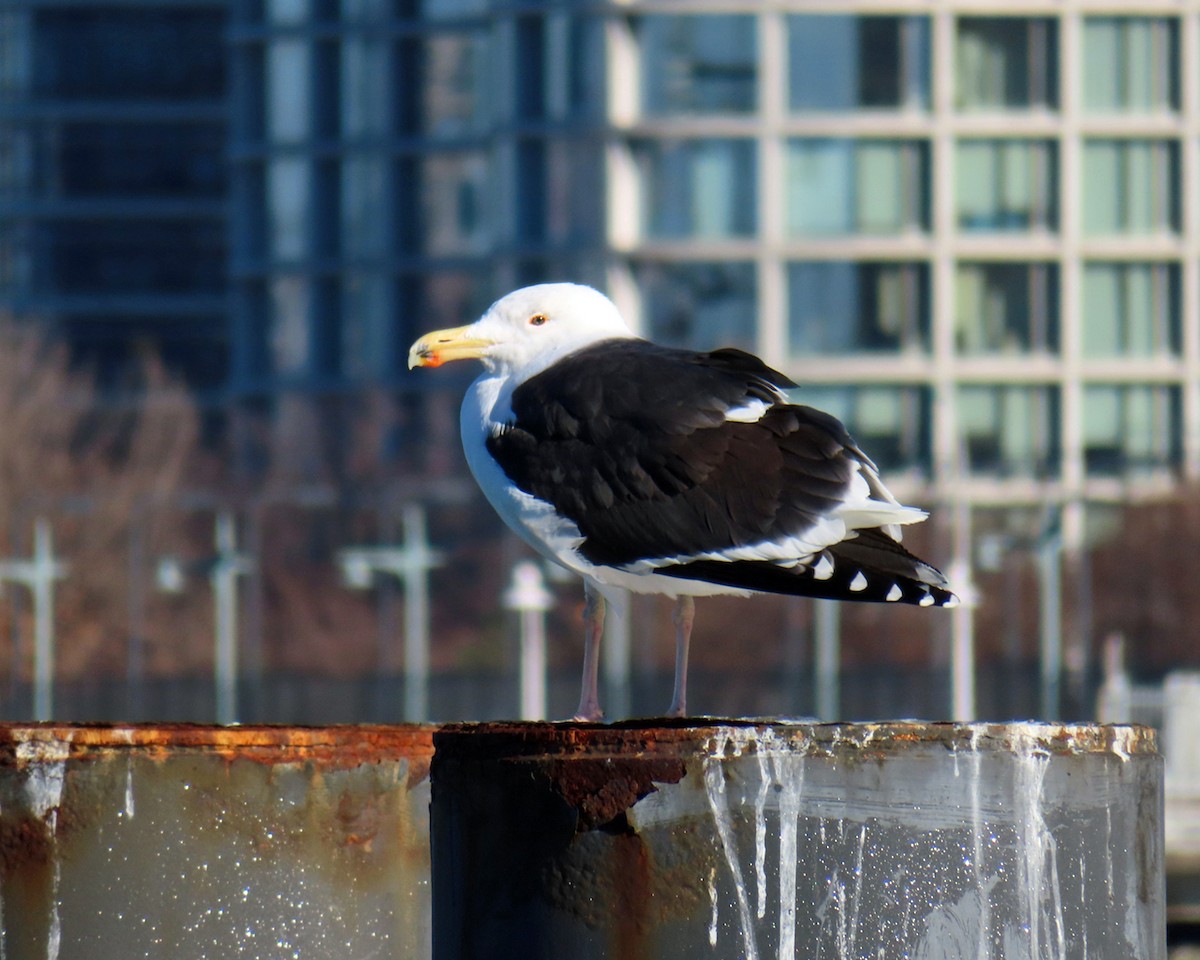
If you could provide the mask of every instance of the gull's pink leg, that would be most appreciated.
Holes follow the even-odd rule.
[[[574,720],[595,722],[603,719],[603,713],[599,704],[598,687],[599,649],[604,627],[606,605],[603,596],[585,581],[585,606],[584,610],[585,640],[581,696]]]

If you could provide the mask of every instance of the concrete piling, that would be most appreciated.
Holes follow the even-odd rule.
[[[265,727],[0,725],[0,958],[6,960],[91,958],[400,958],[404,960],[668,960],[838,957],[932,960],[1165,960],[1162,766],[1153,730],[1127,726],[1036,724],[830,724],[694,720],[592,724],[500,723],[428,727]]]
[[[797,724],[724,722],[653,725],[506,724],[442,728],[436,735],[432,783],[434,960],[756,958],[857,957],[1164,960],[1165,954],[1162,831],[1162,770],[1153,732],[1142,728],[1032,724]]]
[[[429,956],[428,768],[432,750],[430,727],[337,727],[75,726],[0,725],[0,956],[7,960],[70,960],[74,958],[177,960],[247,957],[343,960],[356,957],[425,958]]]

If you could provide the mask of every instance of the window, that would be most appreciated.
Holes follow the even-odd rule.
[[[836,261],[795,263],[788,268],[790,350],[794,356],[872,352],[901,352],[926,349],[929,325],[929,281],[927,265],[916,263],[861,263]]]
[[[641,52],[643,108],[647,115],[703,113],[746,113],[756,110],[757,49],[755,17],[740,15],[651,15],[639,19],[635,24]]]
[[[928,470],[930,455],[930,432],[931,415],[928,389],[922,387],[881,385],[867,387],[839,386],[804,386],[791,394],[797,402],[823,410],[841,420],[858,443],[883,471],[893,472],[907,469]]]
[[[340,238],[342,252],[351,260],[386,256],[389,251],[389,225],[386,217],[380,215],[380,210],[384,209],[388,195],[387,184],[388,166],[386,157],[373,153],[347,154],[341,165],[339,189],[340,199]]]
[[[338,310],[340,323],[338,351],[342,359],[342,371],[347,377],[358,380],[382,377],[391,372],[388,367],[391,350],[391,319],[394,315],[389,297],[390,279],[382,274],[348,269],[343,273]]]
[[[482,36],[466,33],[451,33],[432,36],[423,42],[420,77],[418,83],[421,99],[420,132],[433,137],[461,137],[482,132],[488,124],[491,106],[486,95],[488,88],[485,63],[486,41]]]
[[[10,5],[0,12],[0,96],[12,96],[24,92],[28,86],[31,68],[29,51],[32,45],[29,38],[30,14],[28,10],[19,10]]]
[[[222,293],[226,279],[225,236],[224,223],[213,221],[47,221],[41,241],[46,243],[50,268],[49,285],[53,291],[68,293]]]
[[[789,63],[789,100],[792,111],[840,111],[858,109],[927,109],[929,104],[930,64],[930,35],[927,17],[827,15],[793,15],[788,17]]]
[[[753,265],[748,263],[691,263],[682,265],[646,264],[638,269],[638,280],[645,293],[645,311],[647,335],[652,339],[682,347],[707,350],[729,345],[751,351],[755,349],[756,291]]]
[[[1057,100],[1056,22],[1050,18],[982,17],[978,18],[961,18],[958,22],[957,45],[957,102],[960,109],[979,110],[1053,108]]]
[[[1083,167],[1083,192],[1084,232],[1090,234],[1153,234],[1177,231],[1179,227],[1179,146],[1172,141],[1107,140],[1087,142],[1084,146]]]
[[[0,197],[24,194],[34,183],[32,174],[35,166],[34,161],[33,138],[28,128],[5,122],[0,140]]]
[[[390,131],[391,120],[390,85],[380,80],[388,75],[389,38],[379,30],[364,30],[360,32],[347,32],[340,44],[340,60],[330,72],[339,74],[337,112],[340,123],[340,136],[346,140],[386,136]]]
[[[1055,352],[1059,346],[1058,301],[1058,269],[1054,264],[967,263],[959,266],[956,279],[956,312],[957,348],[965,355],[983,355]]]
[[[925,230],[928,226],[928,147],[923,141],[827,140],[797,140],[789,143],[787,157],[788,209],[788,231],[794,236],[819,236],[853,234],[893,234]]]
[[[442,154],[428,154],[420,160],[419,196],[421,233],[424,253],[431,256],[450,256],[487,253],[492,237],[487,200],[490,196],[487,157],[483,153],[463,152]]]
[[[0,220],[0,297],[27,292],[31,263],[30,246],[27,227]]]
[[[308,254],[310,242],[310,225],[309,208],[313,177],[312,167],[302,156],[280,155],[272,158],[268,163],[265,180],[268,240],[271,255],[278,260],[299,260]]]
[[[712,139],[681,141],[645,141],[634,146],[642,183],[645,234],[654,239],[716,238],[752,235],[756,228],[755,203],[755,144],[750,140]]]
[[[483,15],[487,12],[488,6],[487,0],[417,0],[420,10],[420,18],[434,20]]]
[[[225,11],[221,8],[203,9],[104,6],[94,10],[90,4],[38,9],[35,27],[36,48],[30,57],[38,92],[54,97],[88,100],[135,98],[141,100],[195,98],[215,100],[224,96]]]
[[[1180,349],[1180,279],[1178,266],[1173,264],[1148,264],[1090,263],[1084,267],[1082,348],[1086,357],[1147,357],[1178,353]]]
[[[1172,467],[1178,463],[1180,446],[1180,400],[1178,390],[1169,386],[1087,386],[1084,393],[1084,458],[1088,472],[1096,474],[1119,474]]]
[[[225,136],[222,126],[193,123],[89,123],[64,124],[59,128],[58,191],[65,196],[185,196],[190,199],[223,197],[225,189]]]
[[[1059,459],[1058,390],[1049,386],[1000,385],[971,385],[960,387],[956,406],[961,436],[965,447],[969,469],[973,472],[1038,478],[1049,476],[1057,469]]]
[[[577,243],[590,246],[604,232],[605,200],[603,191],[596,186],[604,182],[604,164],[602,152],[596,149],[593,141],[587,139],[571,140],[559,138],[547,142],[544,215],[545,223],[542,232],[545,238],[558,243]]]
[[[1153,112],[1179,109],[1179,46],[1178,23],[1174,18],[1098,17],[1084,20],[1083,96],[1085,109],[1090,112]]]
[[[965,140],[958,145],[956,185],[958,225],[965,232],[1051,230],[1057,227],[1057,192],[1054,143],[1045,141],[1003,140]]]

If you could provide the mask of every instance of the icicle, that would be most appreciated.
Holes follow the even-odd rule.
[[[729,738],[721,737],[712,745],[718,749],[711,749],[704,761],[704,778],[707,797],[721,842],[725,859],[734,883],[746,960],[757,960],[758,956],[753,920],[738,855],[726,790],[724,774],[725,747],[729,744]]]
[[[780,750],[773,758],[774,776],[781,786],[779,805],[779,956],[780,960],[792,960],[795,956],[795,935],[797,892],[798,834],[800,807],[804,776],[804,755],[794,756]]]
[[[716,883],[716,866],[710,867],[708,882],[708,889],[711,906],[711,913],[708,934],[710,946],[715,948],[718,936],[719,904]]]

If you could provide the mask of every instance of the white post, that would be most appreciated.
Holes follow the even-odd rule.
[[[1062,537],[1057,523],[1042,536],[1038,545],[1038,566],[1040,586],[1040,654],[1041,678],[1040,719],[1048,721],[1058,719],[1061,704],[1060,695],[1063,654],[1062,632]]]
[[[54,649],[54,623],[53,619],[54,581],[65,577],[67,566],[54,558],[50,523],[40,516],[35,522],[33,558],[26,560],[13,560],[0,562],[0,579],[23,585],[32,591],[35,623],[34,636],[34,720],[49,721],[53,714]]]
[[[976,708],[974,621],[974,590],[971,557],[972,542],[971,519],[971,506],[964,498],[956,503],[954,522],[954,558],[950,566],[950,585],[959,595],[961,603],[951,611],[951,697],[952,721],[967,722],[975,720]]]
[[[222,511],[216,516],[214,541],[216,554],[210,576],[214,599],[215,627],[214,672],[216,722],[220,724],[231,724],[237,722],[237,681],[238,677],[237,650],[238,607],[237,600],[237,577],[253,570],[253,562],[248,556],[237,551],[235,519],[229,511]]]
[[[428,693],[430,649],[429,602],[428,571],[440,561],[429,549],[424,508],[415,502],[404,506],[404,544],[398,574],[404,582],[405,600],[405,704],[409,719],[422,723],[428,719]]]
[[[402,580],[405,594],[405,719],[421,723],[429,719],[428,695],[430,636],[428,571],[442,563],[441,554],[430,549],[427,537],[425,510],[420,504],[410,503],[403,508],[405,542],[399,547],[354,547],[341,550],[338,555],[346,585],[356,589],[369,588],[373,572],[387,573]]]
[[[524,560],[515,565],[510,586],[505,594],[504,601],[506,607],[520,614],[520,717],[524,720],[541,720],[546,718],[546,660],[545,613],[553,604],[553,597],[546,588],[540,567],[534,561]]]
[[[606,701],[613,717],[625,717],[630,715],[631,703],[631,645],[632,597],[629,591],[622,588],[611,588],[621,591],[624,595],[621,614],[617,615],[610,606],[609,613],[605,620],[605,633],[602,645],[603,668],[606,686]]]
[[[814,605],[815,653],[816,658],[815,681],[815,699],[816,713],[819,720],[828,722],[840,719],[840,607],[838,601],[823,599],[815,599]]]

